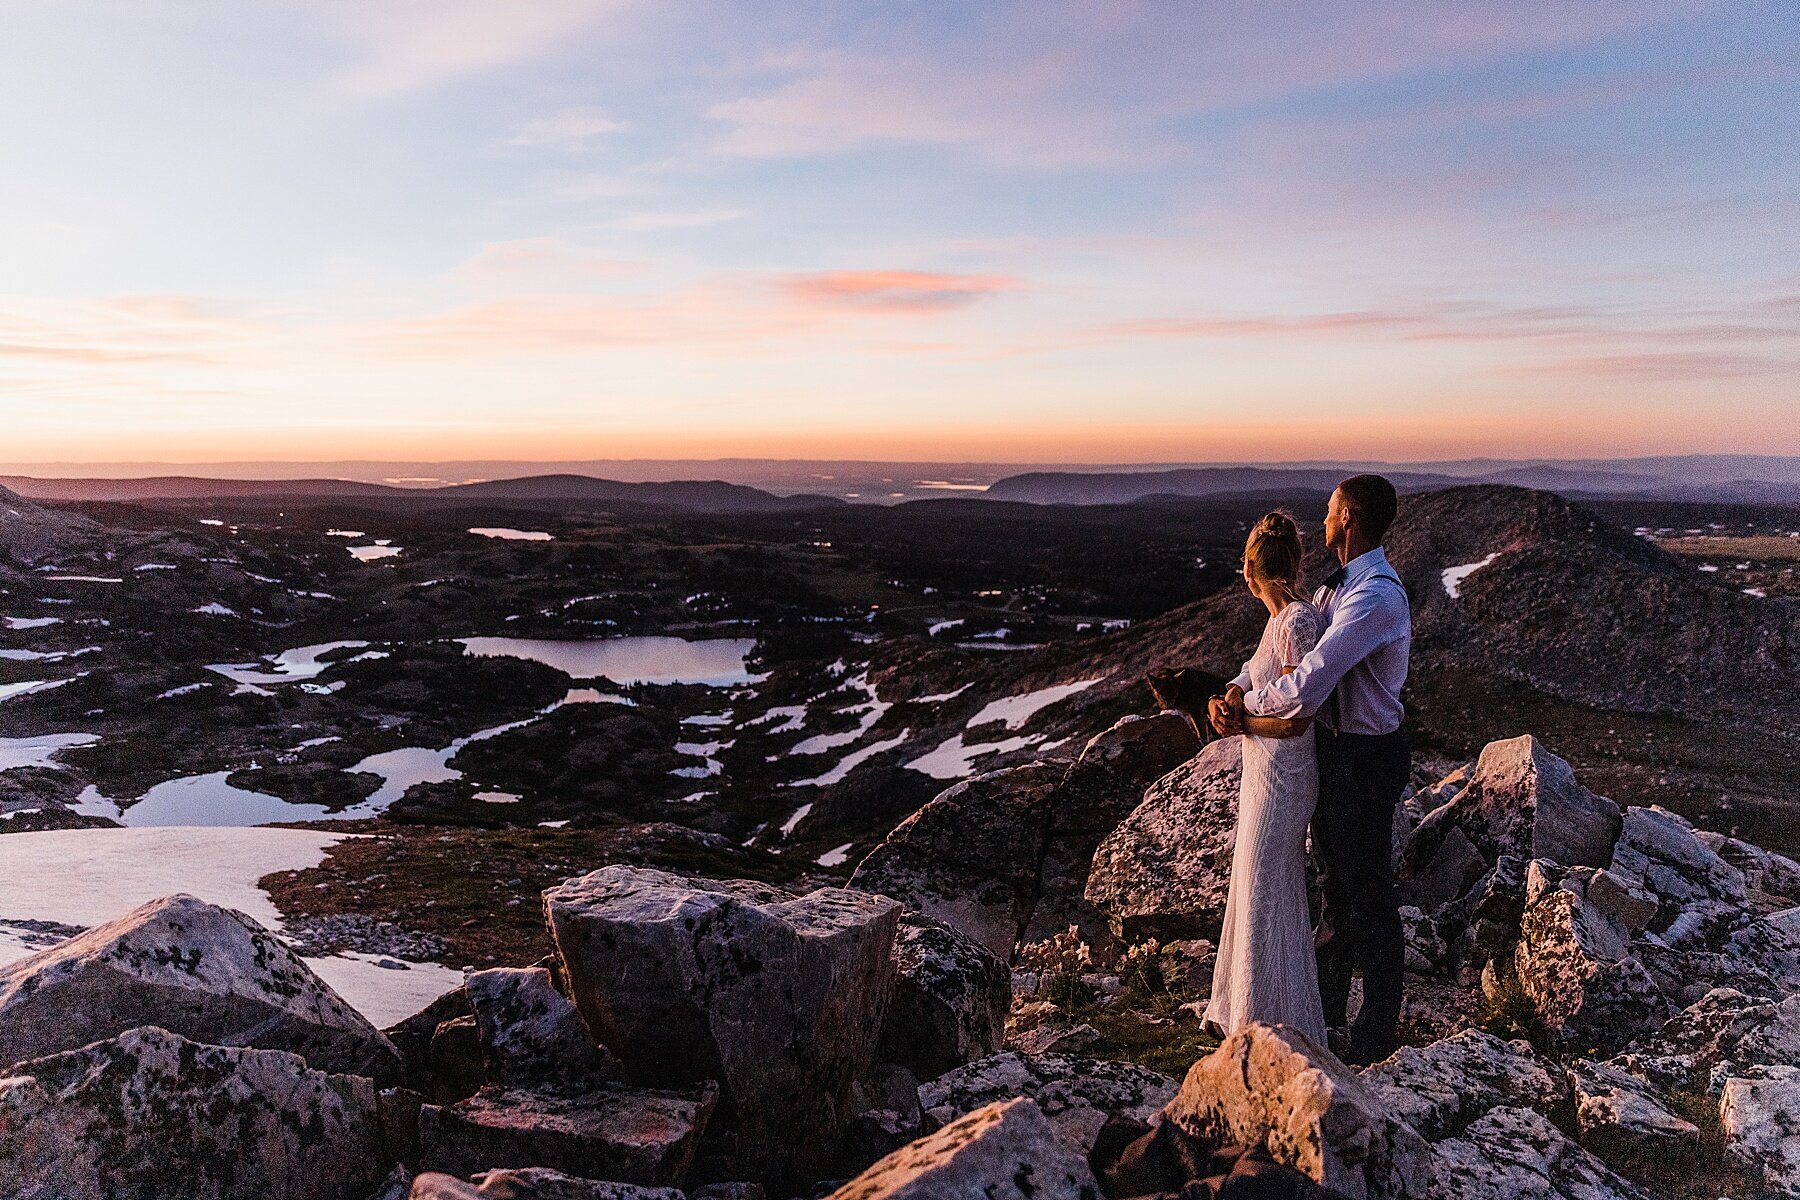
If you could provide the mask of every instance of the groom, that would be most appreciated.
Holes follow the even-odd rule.
[[[1349,1030],[1348,1059],[1359,1064],[1379,1061],[1396,1049],[1405,946],[1394,893],[1391,832],[1394,808],[1410,776],[1410,750],[1401,726],[1403,711],[1399,695],[1407,675],[1411,636],[1409,598],[1380,545],[1397,511],[1397,493],[1387,478],[1360,474],[1343,481],[1330,497],[1325,523],[1326,543],[1342,564],[1312,596],[1328,621],[1326,633],[1295,670],[1248,694],[1235,682],[1213,706],[1213,724],[1222,733],[1240,733],[1243,714],[1290,718],[1314,715],[1320,783],[1310,834],[1321,864],[1322,916],[1314,938],[1326,1025],[1344,1028],[1352,971],[1362,967],[1364,996],[1356,1022]]]

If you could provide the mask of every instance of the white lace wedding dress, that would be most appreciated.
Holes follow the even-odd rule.
[[[1226,910],[1205,1021],[1227,1035],[1249,1021],[1289,1025],[1324,1046],[1326,1038],[1306,893],[1305,850],[1307,832],[1318,794],[1318,774],[1311,726],[1301,736],[1279,739],[1245,735],[1235,844]],[[1282,675],[1284,666],[1297,666],[1323,633],[1324,619],[1311,605],[1297,600],[1270,618],[1247,669],[1254,688]]]

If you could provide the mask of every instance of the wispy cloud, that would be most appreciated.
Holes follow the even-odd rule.
[[[793,276],[784,282],[789,296],[806,303],[851,310],[883,312],[926,313],[962,308],[985,297],[1017,290],[1019,284],[1012,277],[997,275],[951,274],[909,270],[844,270]]]
[[[584,33],[591,33],[608,17],[628,7],[631,0],[463,0],[349,0],[334,6],[334,14],[358,59],[339,76],[338,85],[349,94],[372,97],[403,94],[528,61]]]
[[[749,215],[746,210],[729,208],[708,208],[693,210],[646,211],[634,212],[606,222],[607,227],[627,232],[647,232],[704,227],[739,220]]]
[[[522,124],[509,140],[511,144],[530,147],[547,146],[567,150],[586,149],[607,135],[625,130],[629,125],[596,108],[588,107],[574,107],[533,119]]]
[[[534,237],[491,243],[460,264],[452,274],[461,282],[482,288],[493,287],[535,291],[554,291],[587,284],[632,270],[637,264],[603,255],[554,237]]]

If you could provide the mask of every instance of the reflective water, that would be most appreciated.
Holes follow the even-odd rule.
[[[755,645],[755,638],[730,638],[690,641],[666,635],[576,640],[482,637],[459,639],[469,653],[479,656],[510,656],[545,663],[577,679],[607,678],[617,683],[688,683],[724,686],[752,682],[761,677],[749,673],[745,662]]]

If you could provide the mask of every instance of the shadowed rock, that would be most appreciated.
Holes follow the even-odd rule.
[[[453,1106],[424,1105],[419,1113],[420,1163],[431,1170],[462,1176],[490,1169],[544,1167],[585,1178],[598,1177],[648,1185],[677,1185],[683,1180],[717,1100],[717,1089],[708,1085],[686,1092],[636,1088],[620,1084],[602,1084],[588,1090],[526,1091],[487,1087]]]
[[[1033,1100],[1017,1098],[990,1104],[885,1157],[831,1194],[829,1200],[945,1200],[952,1197],[980,1197],[986,1200],[1100,1200],[1101,1191],[1084,1156],[1066,1144]]]
[[[1006,964],[983,946],[942,923],[911,911],[901,915],[894,953],[896,968],[894,991],[881,1027],[879,1060],[904,1066],[919,1078],[930,1078],[1000,1050],[1010,998],[1010,975]]]
[[[247,1045],[298,1053],[317,1069],[385,1077],[399,1075],[399,1054],[387,1039],[325,984],[281,941],[250,918],[185,894],[149,902],[62,944],[0,968],[0,1062],[11,1062],[71,1049],[143,1025],[154,1025],[203,1043],[225,1046]]]
[[[572,1003],[553,987],[548,969],[536,967],[515,969],[501,968],[471,973],[464,985],[477,1027],[488,1081],[503,1087],[579,1082],[619,1076],[618,1064],[607,1051],[598,1046]]]
[[[1701,1134],[1697,1126],[1670,1111],[1667,1097],[1650,1083],[1613,1064],[1576,1058],[1568,1063],[1568,1077],[1573,1089],[1578,1125],[1583,1142],[1592,1148],[1609,1154],[1629,1149],[1654,1153],[1698,1148]]]
[[[1154,937],[1165,940],[1201,937],[1217,940],[1225,906],[1236,830],[1237,801],[1241,772],[1241,738],[1231,737],[1209,743],[1199,755],[1149,786],[1140,805],[1097,846],[1085,892],[1087,899],[1107,913],[1114,932],[1128,943]]]
[[[1104,947],[1111,939],[1108,917],[1085,897],[1085,889],[1099,841],[1112,831],[1142,802],[1145,788],[1198,753],[1202,746],[1187,718],[1173,711],[1147,716],[1127,716],[1089,740],[1053,793],[1049,834],[1039,878],[1038,897],[1021,939],[1036,942],[1075,925],[1089,944]]]
[[[368,1078],[318,1072],[293,1053],[202,1045],[157,1028],[145,1026],[76,1050],[17,1064],[0,1083],[0,1175],[8,1200],[326,1200],[367,1195],[380,1184],[396,1157],[384,1143],[379,1096]]]
[[[1386,1107],[1427,1138],[1443,1136],[1490,1109],[1509,1104],[1548,1110],[1569,1097],[1567,1085],[1525,1041],[1507,1041],[1471,1028],[1423,1047],[1406,1047],[1361,1073],[1361,1081]]]
[[[1195,1063],[1163,1115],[1184,1133],[1211,1144],[1264,1145],[1275,1160],[1302,1172],[1323,1186],[1358,1200],[1426,1196],[1433,1179],[1430,1151],[1418,1133],[1386,1108],[1379,1097],[1328,1051],[1288,1027],[1253,1023],[1232,1034],[1215,1052]]]
[[[1648,1196],[1569,1139],[1539,1113],[1522,1107],[1501,1107],[1482,1115],[1457,1137],[1437,1143],[1433,1148],[1438,1180],[1436,1195],[1457,1200],[1648,1200]]]
[[[1015,944],[1032,913],[1038,896],[1039,870],[1048,834],[1053,792],[1063,771],[1049,764],[1035,763],[974,777],[947,789],[896,827],[858,866],[848,886],[900,900],[908,907],[948,924],[1004,959],[1010,959]]]
[[[1176,1080],[1134,1064],[1059,1055],[1036,1055],[1007,1051],[968,1065],[919,1086],[919,1102],[930,1127],[943,1126],[996,1101],[1022,1096],[1032,1099],[1053,1124],[1064,1141],[1085,1155],[1092,1150],[1100,1129],[1112,1115],[1147,1122],[1173,1098],[1179,1088]]]
[[[860,891],[821,889],[799,898],[747,881],[693,880],[654,870],[611,866],[545,892],[545,907],[570,991],[591,1032],[616,1052],[634,1078],[658,1082],[719,1080],[738,1134],[738,1158],[752,1174],[815,1176],[830,1162],[837,1134],[852,1116],[852,1084],[873,1064],[881,1021],[893,986],[893,947],[900,905]]]

